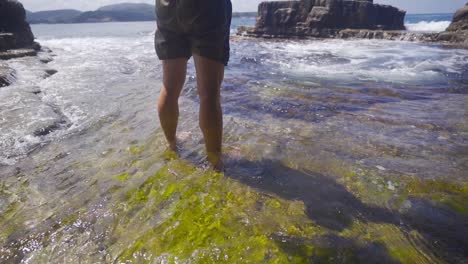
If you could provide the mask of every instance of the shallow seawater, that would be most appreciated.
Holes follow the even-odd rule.
[[[167,152],[155,108],[161,80],[161,66],[153,52],[153,23],[119,23],[86,25],[40,25],[33,28],[41,43],[53,52],[40,54],[41,58],[54,58],[46,65],[33,58],[10,60],[17,82],[0,91],[0,262],[13,263],[395,263],[462,263],[467,260],[468,230],[467,128],[468,82],[468,51],[405,42],[321,40],[279,41],[232,38],[232,56],[223,87],[225,172],[221,174],[204,169],[204,144],[197,120],[198,103],[193,63],[189,62],[186,84],[180,101],[179,156]],[[51,68],[59,72],[44,79],[44,70]]]

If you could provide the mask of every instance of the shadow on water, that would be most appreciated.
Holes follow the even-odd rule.
[[[337,235],[330,234],[311,239],[297,238],[273,235],[272,237],[279,248],[291,256],[297,255],[302,256],[308,256],[306,245],[313,245],[316,249],[309,261],[312,263],[382,263],[387,264],[400,263],[391,257],[386,247],[382,244],[378,242],[367,243],[365,244],[355,239],[341,237]]]
[[[416,229],[422,236],[421,246],[428,247],[432,254],[450,263],[458,263],[467,259],[468,255],[465,250],[468,243],[468,237],[467,216],[463,215],[437,207],[427,200],[418,198],[409,198],[413,206],[405,212],[401,213],[397,211],[365,204],[345,188],[330,177],[310,171],[293,169],[286,166],[280,161],[270,160],[251,161],[246,159],[228,159],[225,165],[225,176],[236,180],[263,192],[274,194],[289,200],[299,200],[305,204],[307,216],[316,224],[335,232],[339,232],[351,227],[354,222],[391,224],[399,227],[410,241],[409,232]],[[335,263],[396,263],[388,253],[384,245],[376,242],[369,243],[333,235],[327,235],[322,237],[308,238],[300,238],[277,236],[272,237],[284,251],[293,254],[298,254],[307,245],[317,246],[321,248],[334,248],[333,252],[329,252]],[[320,259],[313,261],[320,263]]]

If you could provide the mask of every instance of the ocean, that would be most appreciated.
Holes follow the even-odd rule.
[[[161,65],[153,50],[155,22],[49,25],[33,25],[32,29],[40,43],[52,51],[40,53],[39,58],[21,58],[8,61],[8,65],[15,70],[15,83],[0,90],[0,262],[31,263],[117,262],[150,263],[305,263],[309,261],[346,263],[364,261],[384,263],[399,261],[410,263],[459,262],[466,258],[466,192],[468,184],[466,173],[468,78],[468,50],[444,48],[440,45],[378,40],[274,40],[246,39],[233,35],[238,25],[254,25],[256,18],[246,17],[233,20],[230,63],[227,67],[223,89],[225,173],[221,174],[204,169],[204,143],[197,123],[198,102],[194,64],[189,61],[186,83],[180,101],[180,120],[178,134],[181,146],[178,158],[166,152],[163,134],[159,126],[156,105],[161,83]],[[449,24],[452,14],[407,15],[406,26],[411,31],[443,31]]]
[[[433,32],[440,32],[445,30],[450,24],[452,20],[453,14],[408,14],[405,20],[405,24],[408,30],[412,31]]]

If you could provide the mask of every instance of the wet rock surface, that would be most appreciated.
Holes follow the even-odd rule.
[[[30,56],[36,56],[37,54],[37,50],[33,49],[11,49],[11,50],[0,52],[0,60],[8,60],[10,59],[23,57]]]
[[[4,64],[0,64],[0,87],[8,86],[13,80],[14,78],[14,70],[10,68],[6,65]]]
[[[43,41],[58,55],[41,53],[38,58],[28,57],[7,61],[17,72],[18,79],[12,86],[0,89],[0,102],[10,104],[12,94],[34,84],[37,88],[27,90],[43,100],[45,111],[56,108],[68,118],[70,127],[56,130],[45,136],[33,136],[54,127],[42,126],[42,130],[0,132],[0,179],[0,263],[77,263],[82,262],[191,263],[464,263],[467,227],[466,132],[466,63],[468,51],[442,49],[438,46],[404,42],[323,40],[286,41],[243,39],[232,43],[232,61],[223,89],[225,121],[226,172],[222,175],[203,170],[204,140],[197,123],[199,106],[194,65],[189,63],[187,83],[181,95],[180,158],[163,151],[166,147],[163,132],[158,125],[155,93],[161,80],[161,67],[153,50],[153,25],[148,23],[145,35],[137,34],[133,23],[127,27],[132,34],[124,41],[119,37],[95,38],[91,43],[78,38],[55,38]],[[124,24],[95,24],[96,31],[109,33],[109,26],[120,32],[126,32]],[[45,69],[50,67],[61,70],[49,79],[42,79]],[[46,54],[55,60],[46,66],[38,60]],[[8,114],[10,124],[19,124],[19,116]],[[26,115],[22,123],[38,121]]]
[[[31,58],[31,60],[40,65],[40,72],[42,70],[41,79],[45,79],[54,75],[58,72],[56,69],[45,67],[47,66],[44,65],[54,60],[52,58],[44,54],[44,52],[39,52],[35,50],[31,49],[16,49],[5,52],[0,52],[0,59],[15,59],[23,57],[34,56],[39,55],[39,58]],[[0,63],[0,88],[3,87],[8,86],[14,83],[16,79],[16,71],[9,66],[9,62]]]
[[[404,19],[406,12],[397,8],[391,6],[385,5],[374,4],[372,0],[359,1],[349,0],[327,0],[323,1],[315,0],[303,0],[299,1],[282,1],[264,2],[259,5],[257,23],[255,27],[248,30],[248,34],[257,36],[276,37],[336,37],[339,30],[348,28],[357,29],[366,29],[401,30],[405,29],[404,24]]]
[[[25,130],[30,132],[30,136],[38,137],[47,135],[65,126],[69,123],[68,119],[62,114],[58,108],[43,101],[41,97],[41,92],[40,87],[32,86],[30,87],[21,88],[15,87],[7,87],[1,94],[5,101],[0,108],[3,118],[1,122],[0,131],[2,135],[16,133],[14,131]],[[17,139],[11,140],[2,140],[0,146],[3,149],[9,149],[9,144],[25,144],[19,136]],[[13,118],[18,116],[27,117],[29,121],[25,122],[26,119]]]

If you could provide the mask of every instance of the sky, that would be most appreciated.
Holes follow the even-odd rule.
[[[60,9],[76,9],[84,11],[94,10],[102,6],[112,4],[124,2],[143,3],[147,3],[154,4],[154,0],[20,0],[26,8],[31,11],[51,10]],[[389,4],[405,10],[409,13],[452,13],[465,4],[467,0],[374,0],[375,3],[384,4]],[[252,11],[256,11],[258,4],[265,0],[231,0],[233,4],[233,10],[239,12]]]

